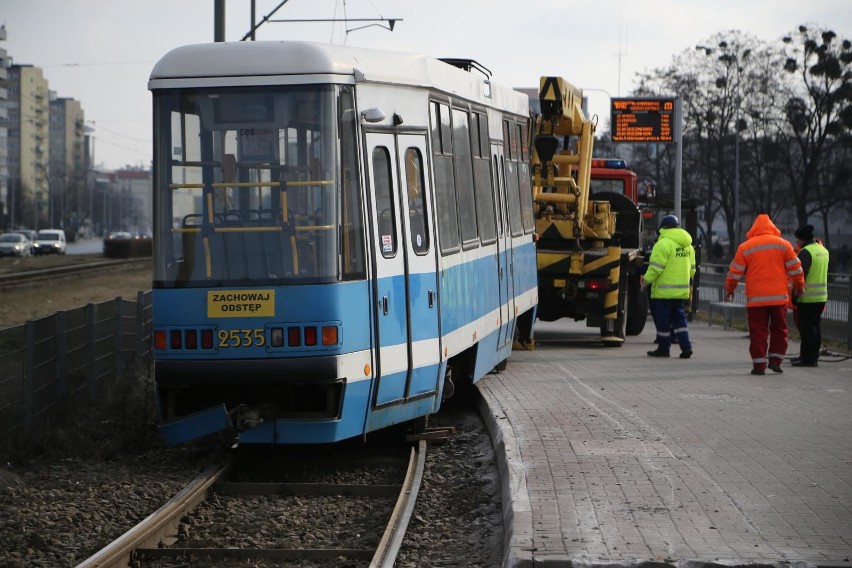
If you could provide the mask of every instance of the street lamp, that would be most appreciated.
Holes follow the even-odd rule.
[[[48,207],[48,225],[50,228],[52,221],[51,201],[52,199],[50,181],[50,179],[48,170],[43,163],[36,163],[35,167],[43,173],[47,185]],[[33,194],[34,218],[34,229],[38,231],[38,214],[40,203],[39,195],[44,195],[44,192],[34,187]]]
[[[579,87],[583,94],[583,105],[585,108],[583,109],[587,116],[587,118],[591,118],[592,114],[590,107],[589,109],[590,103],[589,98],[585,95],[589,91],[603,93],[609,100],[609,108],[605,116],[610,117],[611,115],[611,109],[613,96],[606,90],[601,88]],[[612,145],[611,152],[614,157],[618,156],[615,145]],[[612,130],[614,126],[610,125],[610,133]]]
[[[11,227],[10,218],[10,207],[9,198],[12,191],[9,189],[10,179],[7,173],[3,171],[0,171],[0,175],[5,181],[0,180],[0,227],[4,230]],[[9,223],[7,226],[7,219]]]
[[[739,80],[737,86],[738,94],[736,102],[735,119],[735,168],[734,191],[734,223],[735,237],[732,248],[735,251],[740,242],[741,232],[740,199],[740,153],[739,149],[740,145],[740,113]]]
[[[579,87],[585,96],[586,91],[599,92],[605,94],[609,98],[610,102],[610,106],[612,101],[613,97],[607,90],[601,88]],[[591,114],[590,110],[586,109],[590,115]],[[588,102],[588,98],[584,96],[584,100],[585,98]],[[609,113],[606,114],[609,115]]]

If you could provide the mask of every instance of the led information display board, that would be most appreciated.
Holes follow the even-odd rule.
[[[613,142],[674,142],[675,113],[675,98],[613,98],[611,104],[611,126]]]

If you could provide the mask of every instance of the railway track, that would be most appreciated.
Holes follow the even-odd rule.
[[[372,567],[392,567],[407,529],[422,480],[426,455],[426,441],[421,439],[416,448],[411,448],[404,475],[398,483],[379,482],[366,484],[357,481],[362,474],[355,472],[340,472],[341,465],[351,468],[380,468],[379,481],[388,472],[400,471],[405,462],[398,456],[379,455],[354,459],[349,456],[314,456],[312,461],[299,454],[298,459],[289,458],[290,464],[297,464],[302,475],[318,481],[287,481],[295,474],[279,471],[268,460],[245,464],[235,456],[228,463],[206,470],[154,513],[77,567],[82,568],[142,567],[165,560],[201,556],[214,562],[237,559],[280,561],[308,560],[332,563],[342,558]],[[383,531],[373,532],[363,518],[356,521],[362,525],[357,533],[342,529],[334,547],[316,547],[294,544],[312,542],[302,537],[292,538],[275,532],[282,527],[300,526],[304,534],[311,532],[310,524],[322,519],[282,520],[282,516],[317,510],[299,506],[305,501],[324,498],[339,501],[350,499],[360,500],[356,507],[382,526],[376,519],[383,512],[390,511]],[[255,546],[236,546],[228,541],[235,528],[228,523],[210,523],[242,499],[249,500],[246,506],[258,508],[258,518],[269,521],[269,527],[254,526],[241,531]],[[347,511],[342,509],[326,513],[342,526],[346,523]],[[279,507],[273,504],[275,499],[291,499]],[[330,467],[336,472],[327,480],[323,480]],[[213,524],[213,528],[200,530],[201,524]],[[241,470],[249,472],[249,480],[245,480]],[[264,540],[280,544],[270,546]]]
[[[111,271],[130,266],[138,266],[151,263],[151,257],[133,258],[98,261],[33,270],[15,272],[0,274],[0,289],[16,287],[61,278],[77,276],[83,274],[92,274]]]

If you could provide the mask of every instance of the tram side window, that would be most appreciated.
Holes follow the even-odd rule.
[[[441,252],[445,255],[458,251],[460,243],[459,226],[454,173],[449,107],[445,104],[433,102],[431,109],[431,124],[433,145],[435,184],[435,195],[436,213],[438,224],[438,232]]]
[[[504,141],[506,145],[505,160],[505,185],[508,204],[507,205],[509,212],[509,222],[510,232],[513,237],[523,234],[523,227],[521,221],[521,209],[519,193],[518,150],[519,149],[516,129],[512,128],[512,124],[508,121],[504,121],[503,125],[504,137]]]
[[[198,142],[201,132],[200,117],[194,114],[171,112],[171,138],[182,141],[172,149],[172,163],[170,179],[179,181],[186,186],[190,184],[203,184],[203,171],[200,165],[196,166],[185,165],[194,161],[200,164],[201,156],[201,149]],[[181,187],[170,191],[172,218],[172,227],[178,228],[188,222],[192,224],[190,220],[196,215],[200,225],[202,206],[202,197],[199,191],[186,187]],[[173,234],[176,238],[180,239],[179,234]],[[184,137],[180,135],[184,132],[188,134]]]
[[[481,113],[473,113],[474,126],[471,130],[474,137],[474,172],[476,213],[479,231],[482,242],[486,244],[496,240],[496,226],[494,197],[492,190],[492,181],[489,157],[489,143],[487,127],[487,116]]]
[[[478,245],[478,228],[477,224],[474,191],[469,115],[467,111],[457,109],[453,109],[452,113],[453,123],[453,148],[459,217],[462,241],[465,248],[472,248]]]
[[[341,147],[341,188],[342,210],[342,276],[343,280],[360,279],[366,278],[363,214],[363,205],[357,165],[357,150],[356,115],[351,87],[341,87],[338,103],[339,112]]]
[[[392,187],[392,179],[389,150],[384,147],[377,147],[373,149],[374,191],[376,202],[376,207],[378,230],[378,247],[385,259],[395,257],[397,251],[396,226],[396,217]]]
[[[408,197],[409,215],[409,232],[411,236],[412,250],[419,255],[427,254],[430,247],[427,218],[426,197],[424,190],[423,163],[422,156],[417,148],[411,147],[405,151],[405,165],[406,185]]]
[[[199,273],[203,256],[201,252],[203,244],[201,238],[192,230],[198,230],[203,221],[203,200],[201,191],[191,186],[203,184],[203,171],[201,165],[187,165],[194,163],[199,164],[202,157],[200,144],[201,128],[200,117],[196,114],[172,111],[169,115],[170,139],[180,141],[170,148],[170,179],[179,181],[181,186],[169,190],[163,206],[160,210],[161,215],[170,215],[171,219],[160,219],[160,226],[170,228],[170,239],[163,241],[164,245],[167,241],[171,248],[164,256],[168,273],[162,272],[159,264],[155,269],[159,278],[163,280],[176,278],[181,281],[189,280],[194,273]]]
[[[529,166],[529,143],[527,126],[524,124],[517,124],[520,156],[518,163],[519,187],[520,195],[521,217],[524,232],[528,234],[534,231],[534,221],[531,184]]]
[[[492,194],[495,199],[495,203],[502,203],[500,196],[500,180],[504,179],[501,166],[502,162],[498,162],[498,157],[495,153],[493,157],[492,168],[492,175],[493,183]],[[504,237],[505,213],[505,207],[500,206],[496,208],[497,226],[497,231],[500,238]]]

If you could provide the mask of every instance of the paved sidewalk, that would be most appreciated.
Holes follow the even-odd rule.
[[[501,449],[507,540],[506,566],[634,565],[644,562],[790,565],[852,566],[852,360],[836,362],[821,361],[819,368],[793,368],[785,361],[783,374],[752,376],[745,332],[694,322],[689,326],[695,353],[691,359],[664,359],[646,357],[655,336],[650,322],[641,336],[629,338],[622,348],[601,348],[593,330],[568,320],[536,325],[536,351],[514,351],[505,372],[491,375],[477,384],[483,397],[483,414]],[[798,344],[791,342],[790,353],[798,352]]]

